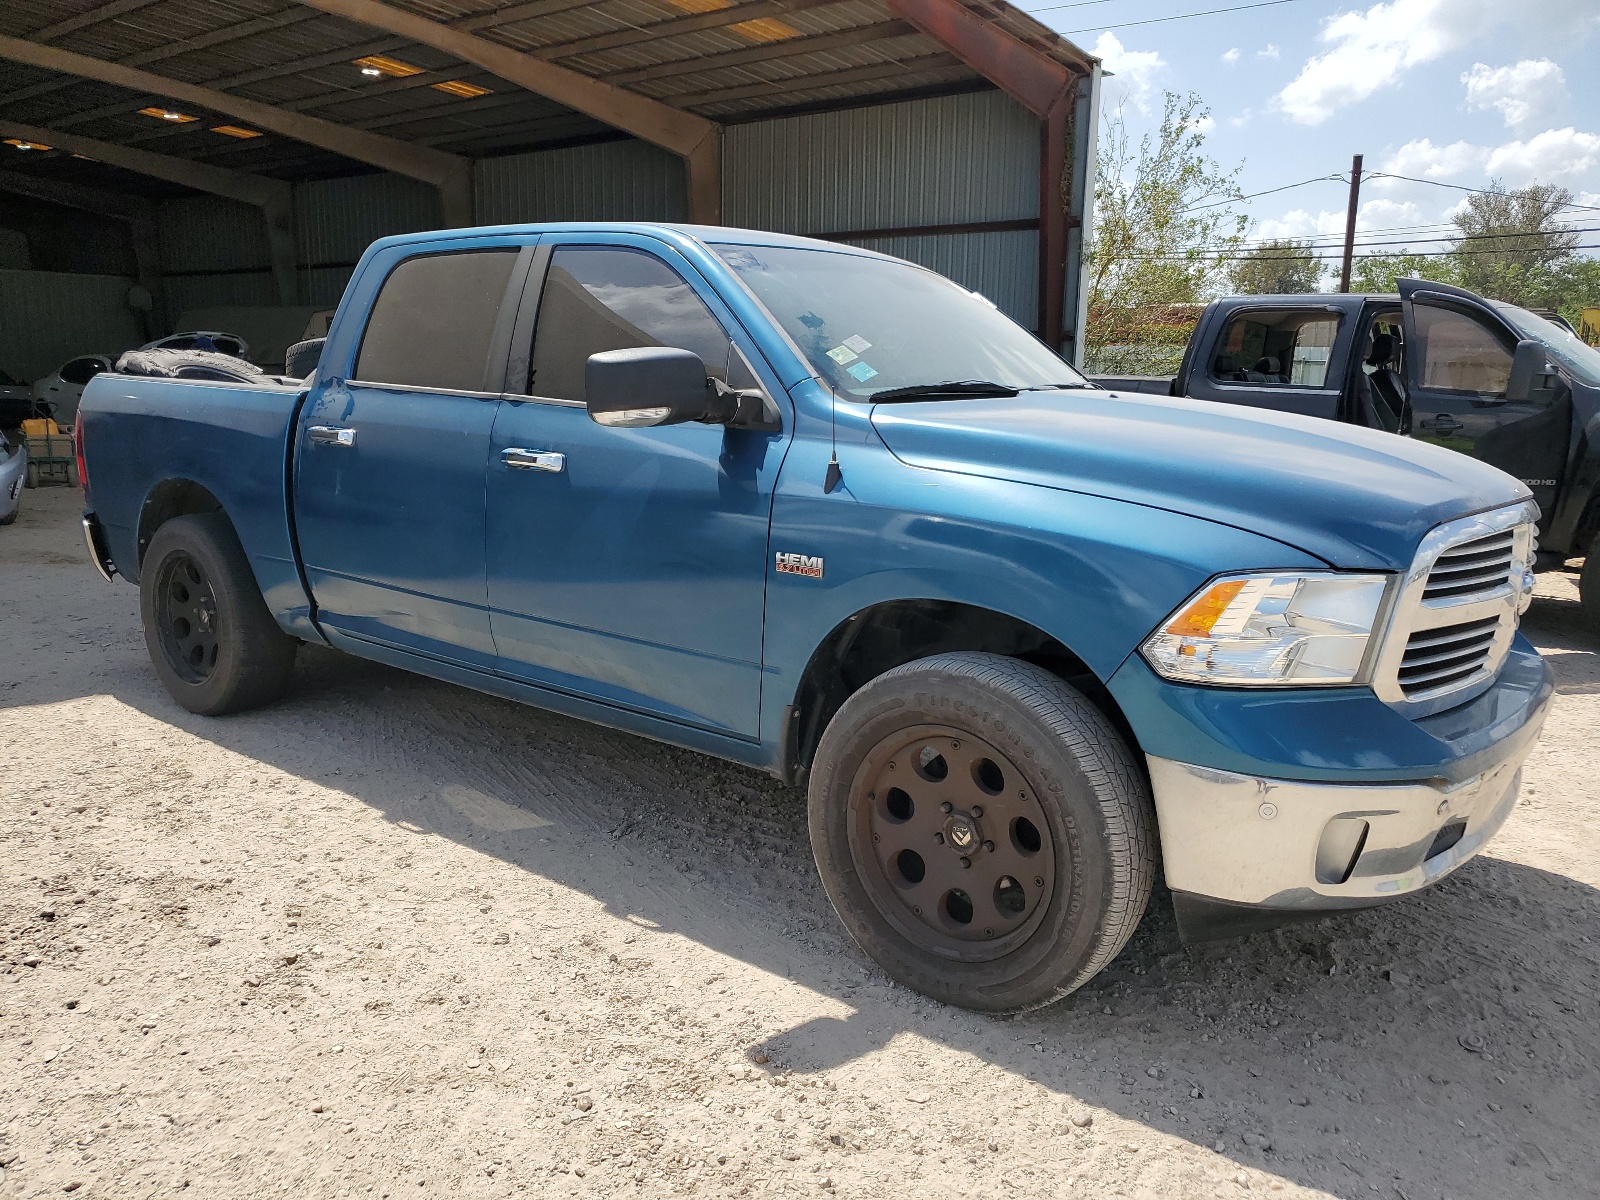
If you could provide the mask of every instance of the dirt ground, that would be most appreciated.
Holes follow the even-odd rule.
[[[1135,941],[1106,973],[1066,1003],[1011,1021],[944,1008],[888,982],[844,937],[812,872],[800,795],[742,768],[328,652],[304,652],[291,697],[271,709],[213,721],[177,709],[148,669],[132,586],[105,586],[86,562],[76,530],[76,492],[28,492],[20,524],[0,531],[0,1197],[413,1197],[768,1195],[1055,1197],[1374,1196],[1404,1200],[1596,1196],[1600,1168],[1597,976],[1600,972],[1600,645],[1576,631],[1574,576],[1545,576],[1526,626],[1554,665],[1562,691],[1511,822],[1484,855],[1430,893],[1387,908],[1187,953],[1159,893]]]

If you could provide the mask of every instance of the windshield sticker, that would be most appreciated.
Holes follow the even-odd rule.
[[[857,352],[845,345],[841,345],[827,351],[827,356],[840,365],[850,363],[858,357]]]
[[[852,335],[851,337],[844,339],[842,345],[849,348],[858,355],[863,353],[871,347],[871,343],[859,335]]]
[[[865,383],[879,373],[863,360],[846,367],[846,371],[859,382]]]

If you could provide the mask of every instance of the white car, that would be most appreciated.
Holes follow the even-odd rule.
[[[17,519],[22,491],[24,487],[27,463],[27,452],[24,440],[14,433],[9,440],[4,431],[0,431],[0,526],[9,525]]]
[[[79,402],[84,387],[96,374],[114,369],[114,360],[104,355],[93,354],[81,356],[70,360],[50,375],[38,380],[33,384],[32,395],[36,407],[42,403],[48,406],[49,413],[63,429],[70,429],[75,420]]]

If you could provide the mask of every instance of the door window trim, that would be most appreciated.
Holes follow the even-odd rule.
[[[1476,321],[1490,332],[1508,355],[1514,356],[1517,340],[1507,328],[1505,322],[1489,308],[1464,298],[1443,293],[1420,291],[1412,294],[1405,302],[1412,306],[1411,325],[1413,330],[1417,328],[1416,306],[1441,308]],[[1504,395],[1486,394],[1472,390],[1430,387],[1425,384],[1426,374],[1425,348],[1420,343],[1417,348],[1418,379],[1411,379],[1411,371],[1407,372],[1408,388],[1413,391],[1470,400],[1480,404],[1492,405],[1506,403]]]
[[[418,260],[465,254],[512,253],[515,257],[500,304],[486,354],[482,389],[451,389],[411,385],[389,381],[369,381],[352,378],[346,384],[385,390],[429,394],[466,396],[479,399],[500,399],[506,386],[508,361],[517,313],[529,271],[541,246],[518,241],[465,246],[442,250],[427,250],[399,258],[385,272],[372,295],[360,336],[354,348],[351,365],[359,365],[374,313],[385,288],[401,267]]]
[[[1216,354],[1211,354],[1209,362],[1205,363],[1204,379],[1212,387],[1223,390],[1237,390],[1249,395],[1273,390],[1290,391],[1297,395],[1336,395],[1342,392],[1341,388],[1329,385],[1328,381],[1333,378],[1332,360],[1345,330],[1346,310],[1338,305],[1311,305],[1240,307],[1232,309],[1224,316],[1214,344],[1220,346],[1224,335],[1236,319],[1257,313],[1276,314],[1306,314],[1334,317],[1335,326],[1330,345],[1330,366],[1321,386],[1287,383],[1258,383],[1219,379],[1215,373]]]

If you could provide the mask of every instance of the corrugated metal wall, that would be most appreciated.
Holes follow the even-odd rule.
[[[17,380],[31,381],[48,374],[74,356],[96,352],[115,354],[138,345],[145,339],[137,317],[126,305],[126,296],[135,281],[125,277],[38,271],[0,270],[0,367]]]
[[[438,191],[426,183],[390,174],[375,174],[304,183],[295,188],[297,259],[301,266],[300,285],[303,303],[331,307],[337,304],[357,260],[372,241],[385,236],[434,228],[442,222]]]
[[[1039,133],[1036,118],[1000,92],[982,92],[780,119],[728,128],[724,141],[725,218],[730,224],[804,234],[1035,219],[1038,214]],[[1037,232],[1026,230],[856,240],[860,244],[928,266],[985,295],[1028,328],[1037,322]]]
[[[807,234],[1027,220],[1037,218],[1038,122],[1000,92],[979,92],[729,126],[724,143],[725,218],[730,224]],[[476,165],[477,219],[486,224],[575,219],[684,220],[688,209],[682,160],[658,147],[630,139],[480,160]],[[295,196],[302,303],[335,305],[361,252],[377,237],[435,227],[441,219],[436,191],[425,184],[383,173],[297,185]],[[260,212],[226,200],[201,197],[161,205],[161,230],[170,312],[211,305],[276,303]],[[1037,233],[1025,229],[857,239],[857,243],[924,264],[987,296],[1023,325],[1034,326],[1037,302]]]
[[[637,140],[623,140],[481,160],[476,166],[476,203],[479,220],[486,224],[588,219],[682,221],[687,217],[687,187],[682,159],[660,148]]]

